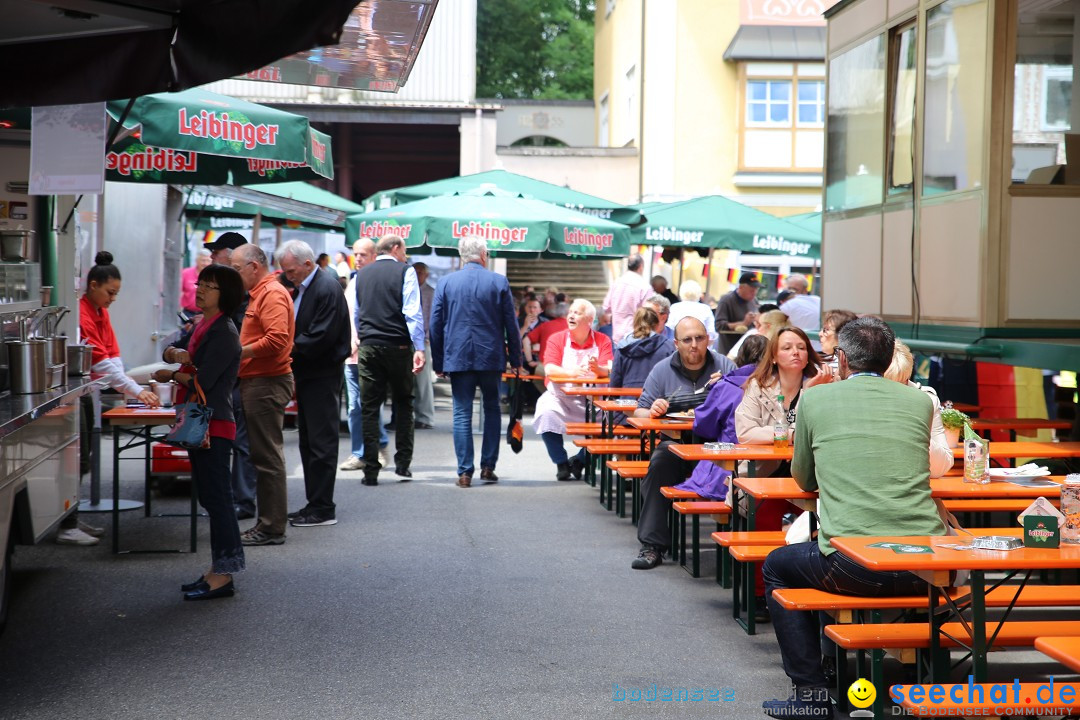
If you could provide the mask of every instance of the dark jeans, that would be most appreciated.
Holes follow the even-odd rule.
[[[376,479],[381,465],[378,458],[380,410],[390,392],[395,424],[395,464],[397,468],[410,469],[413,453],[414,437],[412,352],[409,348],[367,345],[358,348],[357,365],[360,383],[363,424],[365,479]]]
[[[642,504],[638,525],[638,539],[641,543],[666,548],[670,545],[671,533],[669,522],[671,502],[660,494],[660,487],[675,485],[684,481],[693,470],[696,463],[682,460],[669,449],[674,443],[670,441],[663,441],[654,451],[651,457],[647,474],[641,481],[640,490]]]
[[[299,449],[303,468],[307,503],[309,509],[321,515],[335,515],[335,504],[333,499],[336,477],[340,422],[339,415],[342,368],[331,374],[313,378],[295,377]]]
[[[236,436],[233,442],[232,469],[232,489],[236,508],[254,514],[256,507],[255,501],[257,474],[251,461],[247,427],[240,393],[239,382],[233,390],[233,408],[236,425]]]
[[[450,373],[453,402],[453,437],[458,466],[458,475],[467,474],[471,476],[474,471],[474,446],[472,434],[472,407],[477,387],[481,390],[484,423],[480,467],[494,469],[498,460],[501,436],[501,415],[499,397],[500,371],[471,371]]]
[[[209,517],[213,573],[231,574],[244,570],[245,558],[235,510],[231,486],[230,460],[233,447],[232,441],[223,438],[211,437],[209,449],[197,449],[188,451],[200,506],[205,509]]]
[[[792,611],[783,609],[772,596],[773,590],[780,588],[811,588],[839,594],[866,597],[922,594],[928,592],[926,583],[910,572],[879,572],[869,570],[838,552],[826,556],[821,553],[817,541],[782,546],[771,552],[762,566],[771,621],[780,647],[785,672],[797,688],[826,688],[826,681],[821,665],[821,651],[820,630],[817,613],[809,611]]]

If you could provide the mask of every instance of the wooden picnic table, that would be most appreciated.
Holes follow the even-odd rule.
[[[946,548],[940,545],[967,544],[963,536],[911,536],[907,537],[835,537],[830,540],[833,547],[864,567],[878,572],[905,571],[916,572],[930,583],[928,611],[932,619],[930,626],[930,659],[938,659],[940,645],[939,628],[948,618],[948,613],[935,613],[943,598],[942,590],[949,587],[953,571],[970,571],[971,603],[971,652],[975,682],[985,682],[987,675],[987,654],[991,647],[986,634],[986,572],[1025,573],[1027,577],[1034,570],[1080,569],[1080,545],[1062,544],[1060,548],[1021,548],[1009,551],[1000,551]],[[916,554],[896,553],[889,547],[869,547],[880,542],[929,547],[933,552]],[[935,681],[939,681],[946,668],[935,667]],[[1021,529],[1009,528],[1002,531],[1002,535],[1016,535]],[[1007,623],[1007,614],[998,624]],[[1018,587],[1017,594],[1025,586],[1022,582]]]
[[[501,379],[509,381],[511,380],[530,381],[540,381],[544,380],[544,376],[527,374],[519,374],[504,372]]]
[[[595,422],[595,401],[600,398],[611,397],[638,397],[643,393],[641,388],[582,387],[565,388],[563,392],[569,396],[584,397],[586,402],[586,422]]]
[[[628,417],[626,422],[633,427],[640,429],[647,438],[646,450],[650,456],[656,446],[659,435],[663,434],[675,440],[689,441],[693,428],[693,419]]]
[[[1042,429],[1057,430],[1069,430],[1073,426],[1070,421],[1041,418],[996,418],[988,419],[973,418],[970,424],[973,430],[980,433],[989,440],[991,431],[1008,431],[1011,441],[1016,442],[1018,434],[1031,435]]]
[[[680,458],[690,461],[708,460],[719,464],[726,469],[732,470],[737,462],[744,460],[753,461],[778,461],[791,460],[793,449],[791,445],[781,448],[776,448],[772,445],[753,445],[737,444],[733,450],[713,451],[706,450],[703,444],[678,444],[670,448]]]
[[[998,458],[1007,458],[1012,459],[1020,457],[1043,458],[1069,458],[1080,457],[1080,442],[1039,442],[1035,441],[997,442],[991,441],[989,445],[990,456],[991,460]],[[954,457],[963,459],[964,455],[964,447],[953,448]]]
[[[103,420],[107,420],[113,430],[113,463],[112,552],[119,555],[120,483],[120,458],[124,451],[141,447],[144,452],[144,513],[149,516],[150,504],[151,446],[158,438],[153,433],[153,428],[169,425],[175,422],[176,415],[174,407],[149,408],[124,406],[113,408],[102,413]],[[197,532],[197,513],[195,489],[192,482],[190,520],[190,552],[196,552]],[[129,550],[124,553],[153,552],[175,552],[171,551],[151,551]]]
[[[981,411],[981,406],[964,403],[952,402],[952,408],[969,415],[975,415]],[[942,405],[945,405],[946,401],[942,401]]]
[[[1036,639],[1034,644],[1036,649],[1061,663],[1075,672],[1080,672],[1080,638],[1072,637],[1042,637]]]

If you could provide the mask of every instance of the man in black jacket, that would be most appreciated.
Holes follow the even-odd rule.
[[[389,390],[392,396],[395,422],[395,473],[406,482],[413,477],[410,468],[413,455],[414,425],[413,410],[414,376],[425,367],[425,334],[419,286],[415,270],[407,265],[404,240],[394,235],[385,235],[376,243],[376,260],[360,270],[356,277],[357,299],[358,372],[361,386],[364,446],[364,485],[377,486],[380,468],[378,450],[379,413]]]
[[[351,352],[351,335],[348,309],[340,284],[318,268],[312,248],[304,241],[294,240],[284,244],[276,253],[276,260],[284,275],[298,290],[294,301],[295,331],[292,355],[292,368],[296,384],[297,418],[300,451],[305,481],[307,504],[300,510],[290,514],[290,524],[295,527],[331,526],[337,522],[333,497],[337,466],[341,380],[344,370],[344,362]]]

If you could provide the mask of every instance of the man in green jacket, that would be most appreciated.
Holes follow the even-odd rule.
[[[839,334],[837,353],[842,382],[817,386],[803,393],[795,432],[792,474],[802,489],[819,493],[820,530],[816,541],[785,546],[769,554],[763,568],[768,603],[785,670],[795,690],[789,699],[764,702],[765,713],[776,718],[832,718],[820,647],[820,629],[816,612],[784,610],[771,595],[777,588],[811,588],[858,596],[917,595],[927,592],[925,583],[912,573],[872,572],[835,550],[829,542],[832,537],[943,535],[946,531],[930,493],[928,449],[933,408],[929,397],[921,391],[881,377],[892,359],[896,336],[883,320],[867,316],[847,323]]]

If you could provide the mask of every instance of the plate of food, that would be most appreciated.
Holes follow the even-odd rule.
[[[689,410],[678,412],[670,412],[665,415],[665,418],[683,420],[693,420],[695,416],[694,408]]]
[[[1044,477],[1051,474],[1048,468],[1035,465],[1036,464],[1032,463],[1016,468],[1006,468],[996,467],[987,469],[990,477],[999,480],[1007,480],[1015,478],[1027,478]]]

